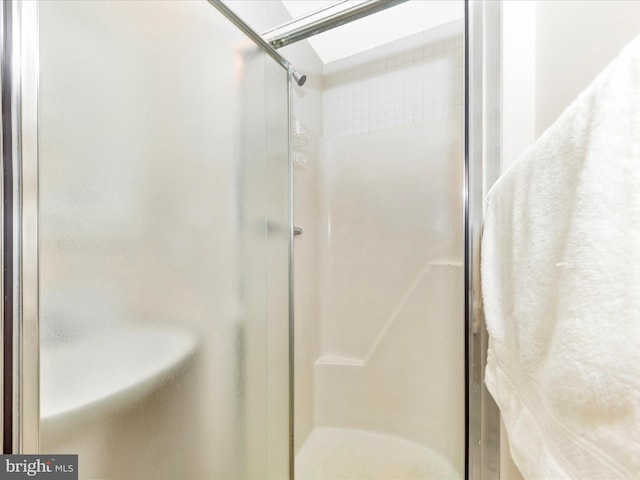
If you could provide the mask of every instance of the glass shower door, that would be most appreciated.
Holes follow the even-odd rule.
[[[285,478],[288,474],[288,262],[290,246],[287,73],[205,1],[53,1],[39,2],[39,97],[38,101],[40,369],[40,452],[45,453],[79,453],[80,478],[147,479]]]

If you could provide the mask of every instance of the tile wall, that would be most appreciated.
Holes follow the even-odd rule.
[[[463,40],[461,34],[462,20],[458,20],[325,65],[323,90],[324,126],[325,137],[340,137],[376,131],[392,127],[448,118],[461,115],[463,106]]]

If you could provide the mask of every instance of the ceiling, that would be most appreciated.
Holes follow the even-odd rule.
[[[443,0],[411,0],[310,38],[308,40],[322,61],[328,63],[398,39],[463,17],[463,1]],[[305,14],[338,2],[319,0],[281,0],[285,7],[295,19]],[[347,4],[362,4],[362,0],[347,0]]]

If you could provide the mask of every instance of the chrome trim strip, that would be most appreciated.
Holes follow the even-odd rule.
[[[4,373],[4,406],[3,449],[4,453],[20,453],[20,352],[21,335],[20,330],[20,206],[20,121],[21,111],[20,72],[20,2],[13,0],[3,2],[2,116],[4,134],[3,141],[4,243],[3,261],[4,271],[4,328]]]
[[[294,441],[295,423],[295,364],[294,357],[295,351],[294,322],[295,318],[294,301],[294,237],[295,233],[294,228],[294,205],[293,188],[294,172],[293,163],[294,153],[293,148],[294,144],[293,137],[293,82],[291,72],[288,77],[288,93],[287,97],[288,105],[288,130],[289,142],[288,149],[289,199],[289,295],[289,316],[288,320],[289,328],[288,348],[289,362],[289,477],[290,480],[294,480],[295,476],[295,445]]]
[[[277,49],[321,33],[400,4],[408,0],[368,0],[364,2],[348,8],[339,9],[345,2],[323,8],[299,18],[288,22],[263,33],[262,36],[273,48]],[[325,15],[317,18],[321,13]]]
[[[303,85],[306,80],[306,76],[295,70],[292,64],[282,56],[267,42],[247,24],[242,20],[230,9],[224,4],[222,0],[206,0],[213,6],[261,48],[279,64],[293,75],[299,85]]]
[[[470,256],[472,252],[470,248],[469,201],[470,125],[470,77],[469,73],[470,67],[470,23],[469,0],[464,1],[464,65],[463,69],[464,87],[464,154],[463,189],[464,261],[464,280],[465,324],[464,328],[465,358],[465,468],[464,479],[472,480],[471,471],[475,469],[475,449],[472,449],[471,444],[475,445],[477,441],[477,425],[474,426],[473,438],[470,426],[471,418],[475,420],[478,416],[476,411],[472,412],[471,407],[476,405],[478,400],[476,396],[471,401],[471,386],[473,382],[471,375],[471,341],[473,337],[472,330],[473,319],[471,314],[470,287],[471,274],[470,270],[471,260]]]
[[[467,0],[465,6],[465,95],[465,259],[465,301],[467,364],[467,453],[466,478],[472,480],[496,480],[500,479],[499,462],[499,412],[484,383],[484,368],[486,364],[487,336],[483,314],[480,283],[480,245],[486,194],[497,178],[500,165],[501,77],[500,73],[501,39],[501,3],[478,0]]]
[[[312,11],[294,19],[292,19],[280,25],[262,33],[263,38],[270,35],[277,30],[286,26],[296,23],[314,16],[319,15],[327,11],[330,11],[341,5],[346,5],[349,0],[339,0],[331,4]]]
[[[483,2],[484,62],[484,134],[483,189],[481,213],[483,221],[486,195],[500,175],[501,167],[502,141],[501,137],[502,107],[502,2]],[[500,412],[484,382],[484,372],[487,359],[488,335],[485,324],[482,304],[480,300],[478,307],[481,336],[481,371],[482,433],[481,442],[482,448],[481,479],[486,480],[500,480]],[[478,252],[476,266],[479,271],[481,252]],[[478,271],[478,292],[482,291]]]

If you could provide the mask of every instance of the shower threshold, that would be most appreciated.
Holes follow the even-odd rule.
[[[445,480],[460,480],[462,477],[449,462],[432,450],[420,444],[397,437],[363,430],[340,428],[320,427],[313,430],[296,456],[296,480],[325,480],[329,478],[336,480],[386,480],[392,478],[396,480],[412,479]]]

